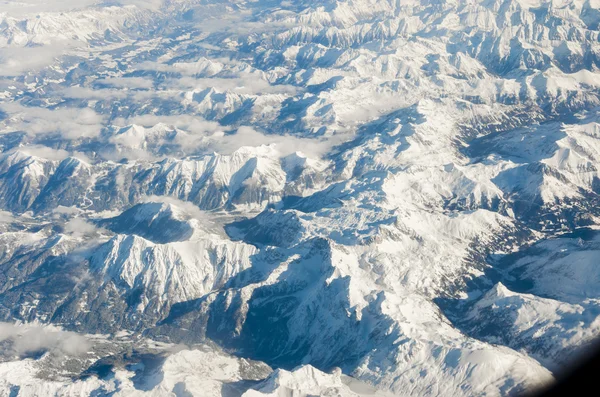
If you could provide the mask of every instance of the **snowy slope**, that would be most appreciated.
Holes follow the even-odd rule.
[[[15,353],[23,354],[35,350],[42,350],[38,358],[30,357],[19,360],[3,355],[0,365],[0,393],[24,396],[52,395],[57,396],[72,395],[157,396],[169,396],[188,395],[214,397],[225,395],[256,396],[270,395],[277,396],[288,396],[335,395],[347,397],[385,397],[390,396],[354,379],[343,375],[339,370],[328,373],[324,373],[310,366],[302,366],[292,371],[274,370],[262,362],[233,357],[211,345],[198,345],[188,349],[178,346],[141,339],[132,342],[126,335],[114,338],[108,338],[102,335],[80,335],[64,331],[55,327],[35,325],[22,325],[16,326],[0,323],[0,341]],[[74,369],[82,369],[95,359],[104,365],[93,365],[85,371],[86,375],[67,382]]]
[[[600,3],[596,0],[457,0],[197,1],[193,0],[48,2],[27,0],[0,3],[0,315],[1,321],[53,324],[75,332],[106,335],[104,344],[91,347],[89,361],[71,370],[83,376],[48,380],[35,369],[52,367],[40,357],[16,356],[0,365],[5,389],[21,393],[155,395],[168,394],[270,396],[309,395],[490,396],[519,394],[547,383],[594,343],[599,331],[598,227],[600,223]],[[239,359],[212,350],[170,350],[147,371],[121,364],[108,378],[101,373],[111,349],[143,337],[169,344],[217,344]],[[246,374],[244,360],[260,360],[260,377]]]

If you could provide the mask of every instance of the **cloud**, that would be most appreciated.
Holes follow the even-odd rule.
[[[105,85],[116,88],[135,89],[149,89],[153,88],[154,84],[152,80],[147,79],[140,77],[111,77],[113,78],[101,79],[95,80],[95,84]]]
[[[67,98],[76,99],[89,99],[96,100],[117,99],[121,99],[125,98],[130,95],[127,91],[113,89],[103,88],[102,89],[98,88],[94,89],[87,87],[75,86],[71,86],[73,87],[68,87],[60,91],[63,97]]]
[[[166,116],[145,115],[126,119],[115,119],[115,125],[136,125],[147,128],[143,135],[119,135],[111,137],[111,141],[118,146],[118,152],[103,153],[102,157],[113,160],[118,160],[124,157],[141,160],[156,160],[156,156],[149,152],[151,144],[156,148],[167,143],[177,145],[181,148],[182,153],[189,155],[204,152],[216,152],[222,154],[230,154],[243,147],[257,147],[263,145],[272,145],[282,158],[297,151],[313,158],[321,158],[335,146],[340,144],[348,139],[349,134],[339,134],[327,137],[306,138],[289,135],[265,134],[247,126],[243,126],[234,131],[213,121],[208,121],[202,118],[188,115]],[[169,141],[152,140],[152,128],[176,128],[178,133]]]
[[[77,9],[81,9],[95,4],[99,2],[98,0],[23,0],[13,1],[10,0],[0,3],[0,12],[3,12],[12,17],[21,17],[29,15],[35,15],[40,13],[53,12],[62,12],[71,11]]]
[[[194,13],[193,17],[199,28],[205,33],[221,33],[228,32],[238,36],[242,36],[272,32],[276,32],[293,26],[291,21],[270,20],[268,23],[263,22],[259,22],[252,20],[253,14],[251,9],[244,9],[238,8],[235,13],[228,12],[227,4],[222,4],[221,7],[217,6],[203,8],[202,12]]]
[[[48,351],[70,355],[80,355],[86,353],[89,349],[91,345],[85,337],[75,333],[64,331],[56,327],[31,324],[25,324],[19,325],[0,322],[0,351],[3,355],[24,356],[42,351]]]
[[[142,160],[155,160],[161,157],[165,147],[177,148],[176,152],[183,156],[197,154],[210,150],[211,136],[222,136],[227,129],[216,122],[206,120],[200,117],[185,115],[162,116],[144,115],[125,119],[114,119],[114,124],[123,128],[131,126],[143,127],[143,129],[132,128],[113,136],[108,140],[116,146],[116,151],[110,150],[102,152],[101,156],[108,160],[118,161],[123,158]],[[176,133],[164,133],[168,131]]]
[[[42,13],[48,13],[65,12],[85,9],[91,7],[114,6],[136,6],[140,8],[156,10],[160,8],[165,2],[164,0],[22,0],[14,1],[8,0],[0,3],[0,12],[3,12],[12,17],[16,18],[36,15]]]
[[[137,6],[139,8],[155,10],[159,9],[165,4],[165,0],[113,0],[105,2],[107,4],[111,4],[124,6],[131,5]]]
[[[133,117],[126,119],[122,118],[113,120],[113,124],[118,126],[139,125],[149,129],[161,123],[180,129],[184,130],[192,134],[205,136],[220,131],[226,130],[226,127],[221,126],[218,122],[210,121],[200,117],[185,115],[159,116],[147,114]]]
[[[88,108],[62,108],[52,109],[33,107],[28,107],[15,103],[10,103],[0,106],[1,110],[9,115],[9,120],[6,122],[8,127],[18,131],[24,131],[29,137],[48,136],[53,136],[58,135],[64,139],[71,140],[82,138],[91,138],[99,135],[105,122],[105,117],[98,114],[93,110]]]
[[[141,89],[134,87],[130,89],[118,88],[112,87],[108,88],[72,86],[57,90],[56,94],[64,98],[85,100],[92,101],[100,101],[107,104],[111,102],[124,100],[131,103],[141,103],[145,101],[148,103],[159,98],[163,99],[176,99],[180,97],[180,92],[165,90],[151,90]]]
[[[297,152],[301,152],[309,157],[316,158],[320,158],[330,151],[332,147],[341,143],[348,137],[345,135],[338,135],[330,137],[302,138],[286,135],[264,134],[255,130],[250,127],[244,126],[239,128],[235,134],[229,134],[215,135],[211,136],[210,146],[220,153],[227,154],[231,153],[240,148],[246,146],[256,147],[262,145],[273,145],[277,151],[282,157]]]
[[[168,196],[144,196],[139,202],[150,203],[162,203],[172,205],[182,212],[188,217],[186,218],[196,220],[203,230],[225,237],[226,235],[225,231],[221,223],[217,222],[213,216],[210,213],[203,211],[194,204],[190,202],[180,200],[176,198]]]
[[[25,47],[10,47],[0,48],[0,76],[4,77],[9,76],[18,76],[27,71],[42,69],[52,64],[69,50],[76,47],[73,41],[62,41],[41,46]]]
[[[181,210],[187,215],[191,218],[201,220],[208,220],[210,219],[209,215],[205,212],[201,210],[194,204],[190,202],[180,200],[176,198],[168,196],[156,196],[152,195],[141,198],[141,202],[148,203],[160,203],[169,204],[174,206]]]
[[[28,145],[19,147],[10,151],[11,152],[18,151],[28,155],[33,156],[44,159],[54,161],[61,161],[69,157],[73,157],[78,159],[86,163],[91,164],[92,160],[87,156],[83,153],[75,151],[71,152],[61,149],[55,149],[44,145],[28,144]]]
[[[218,78],[214,77],[210,78],[192,79],[191,78],[178,80],[182,84],[179,88],[194,87],[196,90],[208,88],[214,88],[223,91],[230,91],[234,93],[246,95],[259,95],[272,94],[295,95],[301,90],[299,88],[291,85],[272,85],[261,76],[257,74],[244,73],[236,77],[228,78]]]
[[[71,236],[76,238],[80,238],[97,235],[101,230],[94,225],[81,218],[74,218],[65,224],[64,229],[64,233]]]
[[[65,215],[69,216],[78,214],[82,212],[82,210],[76,207],[67,207],[59,205],[54,209],[53,209],[52,213],[58,215]]]
[[[5,211],[0,210],[0,224],[8,224],[14,222],[16,219],[13,215],[12,213]]]
[[[152,142],[154,148],[167,143],[180,146],[183,153],[189,155],[204,152],[216,152],[222,154],[230,154],[243,147],[257,147],[263,145],[272,145],[282,157],[295,152],[301,152],[312,158],[321,158],[333,147],[348,139],[348,134],[340,134],[327,137],[303,138],[287,135],[265,134],[247,126],[243,126],[234,131],[215,122],[209,121],[199,117],[185,115],[171,116],[162,116],[147,115],[126,119],[115,120],[115,124],[120,125],[125,124],[143,126],[146,130],[143,135],[118,135],[111,138],[111,142],[118,145],[118,152],[103,153],[102,156],[108,159],[116,160],[125,157],[143,160],[155,160],[156,156],[148,152],[152,137],[152,128],[177,128],[177,133],[170,141],[160,140]]]
[[[280,94],[285,95],[296,95],[302,90],[298,87],[286,84],[271,84],[266,73],[252,68],[249,64],[232,59],[220,58],[201,58],[196,62],[180,62],[169,64],[147,61],[137,65],[136,70],[155,71],[167,73],[176,73],[184,77],[164,79],[160,84],[166,89],[173,89],[187,91],[214,88],[220,91],[228,91],[239,94],[250,95]]]
[[[58,149],[54,149],[46,146],[40,145],[27,145],[18,149],[19,151],[28,155],[50,160],[60,161],[66,158],[70,155],[66,150]]]

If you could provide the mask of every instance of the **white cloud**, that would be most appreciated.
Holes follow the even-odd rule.
[[[54,149],[46,146],[38,145],[28,145],[20,148],[19,147],[19,151],[28,155],[50,160],[54,160],[59,161],[69,157],[69,152],[61,149]]]
[[[168,196],[155,196],[147,196],[141,199],[141,202],[148,203],[160,203],[169,204],[174,206],[181,210],[185,213],[191,218],[199,220],[208,220],[210,219],[209,215],[201,210],[194,204],[190,202],[184,201]]]
[[[110,89],[106,88],[100,89],[94,89],[87,87],[74,86],[63,89],[59,92],[66,98],[81,99],[93,99],[97,100],[102,99],[120,99],[125,98],[130,94],[127,92],[122,90]]]
[[[194,87],[196,89],[214,88],[220,91],[230,91],[238,94],[251,95],[279,94],[290,95],[295,95],[300,91],[297,87],[290,85],[272,85],[261,76],[257,74],[250,74],[246,73],[232,78],[212,78],[190,79],[179,79],[180,88]]]
[[[85,9],[90,7],[113,6],[124,6],[133,5],[145,9],[158,9],[164,4],[165,0],[20,0],[16,1],[10,0],[0,1],[0,11],[14,18],[36,15],[40,13],[48,13],[65,12]]]
[[[6,224],[14,222],[16,219],[13,215],[12,213],[5,211],[0,210],[0,224]]]
[[[280,31],[281,29],[293,27],[292,22],[290,21],[271,20],[267,23],[254,21],[252,20],[253,14],[250,9],[237,9],[235,13],[228,12],[225,4],[220,7],[212,7],[212,11],[207,8],[203,9],[204,12],[194,14],[194,19],[203,32],[208,33],[221,32],[219,33],[228,32],[238,36]]]
[[[14,103],[1,105],[0,109],[9,115],[7,126],[15,130],[20,130],[25,132],[31,137],[60,135],[63,139],[91,138],[99,135],[105,122],[105,118],[89,108],[60,108],[52,110],[47,108],[29,107]]]
[[[340,144],[349,138],[349,134],[340,134],[326,137],[302,138],[289,135],[265,134],[245,125],[233,132],[220,124],[197,117],[187,115],[163,116],[146,115],[132,118],[115,120],[115,125],[138,125],[148,129],[163,124],[178,129],[178,133],[170,143],[179,145],[184,154],[195,154],[202,152],[212,151],[222,154],[230,154],[242,147],[257,147],[263,145],[273,145],[276,150],[282,157],[295,152],[301,152],[311,158],[321,158],[333,147]],[[118,153],[102,153],[103,157],[113,160],[117,160],[123,157],[133,158],[141,160],[152,160],[157,159],[143,147],[143,142],[138,141],[144,137],[136,136],[135,137],[113,138],[112,141],[120,145]]]
[[[125,159],[129,161],[158,161],[165,157],[157,156],[145,149],[141,149],[122,147],[118,147],[118,150],[104,150],[98,154],[105,160],[117,162]]]
[[[62,215],[74,215],[78,214],[83,211],[82,210],[76,207],[67,207],[59,205],[52,212],[53,214]]]
[[[81,218],[74,218],[65,224],[64,230],[65,234],[71,235],[72,237],[79,238],[95,235],[101,230],[94,225]]]
[[[192,219],[198,221],[198,226],[202,227],[203,230],[222,236],[226,236],[226,234],[221,223],[216,221],[214,217],[209,213],[203,211],[194,204],[190,202],[180,200],[176,198],[167,196],[146,196],[139,201],[149,203],[163,203],[171,205],[175,207],[186,215],[188,219]]]
[[[147,9],[158,10],[165,2],[165,0],[115,0],[111,1],[104,2],[110,4],[123,5],[121,6],[131,5],[138,6],[136,7]]]
[[[156,150],[165,145],[176,145],[182,154],[186,155],[197,154],[203,151],[210,150],[211,136],[222,136],[227,129],[218,123],[198,117],[186,115],[161,116],[149,115],[144,115],[126,119],[118,119],[114,121],[114,125],[124,127],[132,125],[140,126],[146,129],[143,133],[127,133],[111,137],[110,141],[117,146],[117,152],[106,152],[100,153],[104,158],[110,160],[118,160],[124,157],[131,159],[144,160],[156,160],[157,156],[153,154],[151,150]],[[165,136],[161,136],[161,130],[176,128],[176,135],[168,140]]]
[[[213,121],[209,121],[203,118],[194,116],[186,115],[160,116],[151,115],[141,115],[126,119],[123,118],[114,120],[113,124],[120,126],[125,126],[134,124],[149,128],[153,127],[160,123],[175,127],[175,128],[182,129],[192,134],[201,135],[205,136],[218,131],[226,130],[226,127],[221,126],[219,123]]]
[[[64,12],[87,7],[95,4],[99,2],[98,0],[20,0],[16,1],[8,0],[0,2],[0,12],[4,12],[11,17],[20,17],[48,12]]]
[[[316,158],[321,158],[335,146],[347,139],[347,135],[338,135],[330,137],[306,138],[301,138],[289,135],[264,134],[249,127],[244,126],[239,128],[235,134],[221,135],[214,134],[211,138],[210,146],[220,153],[229,154],[242,147],[247,146],[273,145],[282,157],[295,152],[301,152],[309,157]]]
[[[154,84],[152,80],[147,79],[140,77],[114,77],[110,78],[104,79],[99,79],[94,82],[100,84],[107,85],[115,88],[136,89],[149,89],[153,88]]]
[[[238,94],[253,95],[278,94],[287,95],[296,95],[301,89],[293,85],[281,84],[276,85],[269,83],[267,74],[253,68],[246,63],[232,59],[218,58],[206,59],[202,58],[194,62],[182,62],[171,64],[147,61],[137,65],[137,70],[148,70],[180,73],[184,77],[167,79],[160,83],[167,89],[173,89],[185,91],[198,90],[209,88],[214,88],[220,91],[230,91]],[[220,77],[216,75],[222,75],[227,77]],[[205,76],[200,78],[195,76]]]
[[[70,355],[81,355],[89,350],[90,344],[86,338],[76,333],[64,331],[56,327],[31,324],[18,325],[7,323],[0,323],[0,343],[2,344],[4,354],[11,353],[18,356],[41,351],[50,351]]]
[[[76,44],[71,41],[63,41],[55,43],[49,44],[44,46],[24,47],[10,47],[0,48],[0,76],[17,76],[22,74],[26,71],[37,70],[53,64],[55,60],[59,58],[69,50],[75,48]]]
[[[151,99],[162,98],[171,98],[180,96],[180,92],[176,91],[160,90],[140,90],[135,87],[130,87],[133,89],[114,88],[116,87],[104,88],[95,88],[75,86],[55,91],[57,94],[65,98],[89,100],[92,101],[110,101],[126,99],[128,101],[138,103]]]

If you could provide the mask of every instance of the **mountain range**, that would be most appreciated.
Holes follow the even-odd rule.
[[[0,394],[14,396],[58,395],[121,396],[514,396],[548,385],[594,348],[600,325],[600,0],[247,0],[67,1],[9,0],[0,4],[0,322]]]

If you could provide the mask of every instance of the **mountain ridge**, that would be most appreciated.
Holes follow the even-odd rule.
[[[591,345],[598,332],[597,228],[600,223],[599,121],[600,19],[598,0],[464,0],[437,2],[428,0],[270,1],[175,1],[143,3],[132,1],[68,5],[48,3],[45,9],[18,12],[11,1],[0,8],[0,113],[0,321],[52,324],[73,332],[106,335],[107,343],[94,350],[96,362],[87,366],[92,373],[82,384],[62,380],[49,386],[40,377],[38,386],[59,395],[83,387],[88,393],[195,394],[207,387],[216,395],[289,395],[366,395],[477,396],[517,395],[548,383]],[[235,369],[222,376],[194,365],[205,359],[192,347],[215,343],[240,359],[218,357],[234,367],[239,360],[257,360],[275,369],[262,371],[257,379],[242,379]],[[104,353],[123,342],[141,339],[191,346],[183,353],[165,353],[167,361],[149,364],[134,354],[132,363]],[[49,365],[42,358],[16,358],[0,365],[30,375],[33,367]],[[2,390],[30,390],[11,377]],[[177,372],[187,365],[199,370],[182,378]]]

